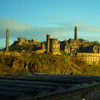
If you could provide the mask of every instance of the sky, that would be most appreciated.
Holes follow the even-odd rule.
[[[63,40],[71,38],[74,38],[74,27],[77,26],[78,28],[78,38],[83,38],[90,41],[100,41],[99,36],[100,38],[100,0],[0,0],[0,44],[1,42],[0,47],[5,47],[5,33],[7,28],[9,29],[10,35],[10,44],[14,42],[19,37],[25,37],[28,39],[33,39],[31,38],[37,39],[40,41],[44,41],[46,37],[46,34],[51,34],[51,37],[54,38],[58,38],[58,40]]]

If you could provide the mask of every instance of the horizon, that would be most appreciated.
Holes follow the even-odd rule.
[[[58,40],[63,40],[71,38],[75,37],[74,36],[74,26],[77,26],[78,28],[78,38],[82,38],[89,41],[96,41],[100,42],[99,35],[100,37],[100,20],[99,22],[100,15],[99,11],[100,7],[100,5],[99,7],[100,1],[98,0],[83,0],[85,1],[77,0],[76,1],[70,0],[29,0],[31,1],[27,0],[6,0],[6,2],[2,0],[1,0],[0,5],[0,43],[1,41],[0,47],[4,48],[5,46],[5,33],[7,28],[9,29],[10,33],[10,44],[11,44],[19,37],[25,37],[28,39],[32,39],[32,38],[36,39],[40,41],[44,41],[45,40],[45,36],[46,34],[50,34],[53,38],[58,38]]]

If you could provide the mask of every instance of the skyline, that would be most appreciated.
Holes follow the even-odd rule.
[[[74,29],[74,25],[78,27],[78,37],[81,38],[92,41],[98,41],[100,42],[99,38],[100,34],[100,20],[99,22],[100,14],[100,10],[99,12],[100,6],[99,8],[100,1],[98,0],[83,0],[85,1],[79,0],[55,0],[14,0],[9,0],[3,1],[5,0],[0,0],[0,40],[2,44],[1,46],[5,47],[4,40],[5,42],[5,36],[6,28],[8,28],[10,32],[11,36],[10,35],[11,44],[19,35],[19,37],[22,36],[23,38],[24,34],[26,38],[32,38],[37,39],[41,41],[45,39],[45,35],[48,34],[52,34],[53,37],[58,39],[61,40],[72,38],[73,38]],[[42,38],[44,39],[40,39],[40,37]],[[43,36],[43,37],[40,36],[44,35]]]

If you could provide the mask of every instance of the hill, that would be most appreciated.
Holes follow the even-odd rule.
[[[48,54],[36,54],[30,55],[26,54],[22,56],[0,56],[0,68],[1,70],[2,66],[6,66],[2,68],[5,68],[3,69],[7,68],[9,70],[10,68],[10,72],[7,73],[11,73],[11,71],[13,71],[12,73],[19,73],[23,72],[22,73],[26,72],[27,73],[31,73],[33,74],[35,72],[42,73],[46,73],[61,74],[81,74],[81,71],[79,67],[71,62],[69,59],[68,61],[69,57],[65,58],[67,57],[63,55],[59,56],[55,56],[50,54],[46,55]],[[2,69],[1,71],[3,71]],[[2,72],[1,73],[2,75]]]
[[[81,64],[78,60],[77,62],[69,56],[68,56],[64,54],[60,55],[60,56],[48,54],[35,54],[29,55],[31,54],[27,53],[22,56],[0,56],[0,74],[18,74],[22,73],[26,74],[43,73],[54,74],[58,74],[75,75],[90,75],[99,76],[100,74],[100,66],[89,66],[84,64],[84,62],[81,62]]]

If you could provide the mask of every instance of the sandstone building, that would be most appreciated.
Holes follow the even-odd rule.
[[[39,41],[34,39],[30,40],[28,40],[25,38],[20,37],[17,39],[19,40],[15,42],[19,45],[28,44],[38,44],[39,42]]]
[[[86,41],[82,39],[78,39],[77,37],[78,33],[77,35],[78,31],[76,26],[75,25],[74,39],[70,39],[66,41],[57,42],[59,41],[57,39],[53,39],[49,38],[52,36],[48,35],[47,36],[47,40],[45,46],[42,47],[47,49],[43,50],[47,52],[47,53],[51,53],[50,52],[55,55],[57,54],[61,54],[61,50],[62,51],[69,55],[73,57],[77,57],[80,61],[84,61],[86,63],[90,65],[96,64],[100,64],[100,46],[93,45],[91,42]]]
[[[58,43],[58,39],[49,38],[52,36],[48,35],[47,34],[47,39],[46,43],[42,43],[42,50],[44,50],[44,52],[49,53],[51,53],[55,55],[58,54],[58,55],[61,54],[60,51],[60,43]]]
[[[77,54],[77,58],[78,57],[80,61],[84,61],[86,63],[90,65],[96,64],[100,64],[100,47],[99,46],[91,45],[93,46],[84,47],[80,48]]]

